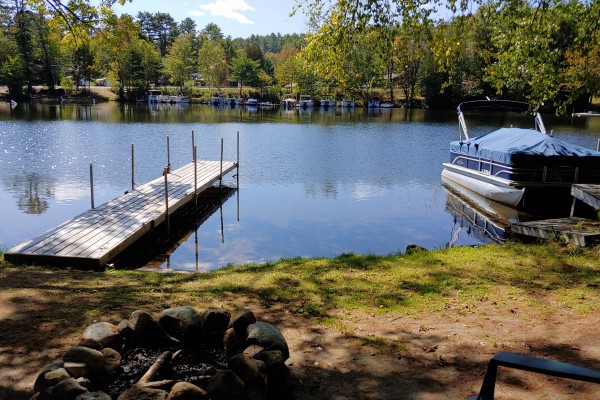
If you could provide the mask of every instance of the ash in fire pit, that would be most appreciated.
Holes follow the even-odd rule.
[[[32,400],[121,400],[144,399],[194,400],[198,399],[225,400],[289,399],[294,387],[293,378],[284,364],[290,354],[285,339],[273,325],[257,321],[253,313],[248,311],[231,321],[229,311],[221,309],[210,309],[199,315],[193,307],[184,306],[165,309],[157,320],[144,311],[134,311],[129,318],[116,325],[106,322],[92,324],[84,331],[81,343],[64,354],[62,361],[53,364],[40,373],[34,385],[35,394]]]

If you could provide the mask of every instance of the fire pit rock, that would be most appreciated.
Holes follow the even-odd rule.
[[[136,399],[179,400],[261,400],[290,398],[296,383],[285,364],[290,352],[282,334],[271,324],[257,320],[253,312],[245,311],[231,321],[231,312],[223,309],[209,309],[200,314],[192,306],[181,306],[163,310],[156,320],[151,314],[141,310],[134,311],[129,318],[116,325],[108,322],[93,323],[84,330],[81,342],[67,351],[61,360],[45,368],[38,376],[34,384],[35,395],[30,400],[132,400]]]

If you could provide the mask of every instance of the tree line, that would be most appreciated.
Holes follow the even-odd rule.
[[[244,85],[256,88],[263,97],[278,98],[283,92],[365,99],[378,95],[392,101],[401,101],[408,107],[424,101],[431,107],[446,107],[466,99],[496,96],[529,101],[538,106],[550,104],[560,112],[570,107],[585,107],[600,90],[600,1],[506,0],[473,5],[468,1],[444,3],[453,13],[443,19],[434,19],[436,2],[409,0],[372,1],[318,0],[299,2],[297,12],[306,12],[309,22],[306,34],[287,34],[253,35],[248,38],[225,36],[218,25],[210,23],[200,30],[190,17],[178,22],[167,13],[139,12],[136,16],[116,14],[113,9],[126,0],[103,0],[96,8],[85,0],[64,4],[58,0],[0,0],[0,57],[0,84],[8,86],[12,98],[31,95],[33,85],[46,85],[52,93],[58,85],[77,87],[80,82],[106,77],[116,89],[122,101],[141,96],[154,86],[173,85],[183,94],[189,94],[200,84],[219,89],[229,81],[241,89]],[[403,94],[401,99],[393,98],[399,90]]]

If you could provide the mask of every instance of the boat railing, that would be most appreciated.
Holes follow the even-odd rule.
[[[535,116],[535,120],[536,128],[537,129],[542,133],[546,134],[547,132],[541,116],[537,111],[534,111]]]
[[[578,183],[587,183],[597,181],[600,176],[600,168],[591,170],[587,169],[583,171],[578,166],[550,166],[514,167],[492,161],[471,156],[459,155],[452,159],[452,164],[458,166],[476,171],[491,176],[529,185],[568,185]]]
[[[469,139],[466,123],[464,117],[464,116],[461,110],[458,110],[458,115],[459,123],[462,135],[461,134],[460,136],[460,140],[462,140],[462,136],[463,134],[465,138],[465,141],[468,145],[470,142],[470,137]]]
[[[496,162],[483,159],[476,157],[460,155],[453,158],[451,163],[455,165],[469,169],[472,169],[485,174],[492,176],[501,177],[500,175],[508,175],[505,179],[509,179],[509,176],[514,172],[512,167],[496,163]],[[469,160],[478,164],[476,169],[469,167]],[[494,173],[494,167],[496,167],[496,171]],[[485,168],[486,165],[489,168]]]

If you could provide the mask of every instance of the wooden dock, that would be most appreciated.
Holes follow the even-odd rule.
[[[571,195],[575,198],[587,204],[597,210],[600,210],[600,185],[594,184],[574,184],[571,188]]]
[[[5,259],[11,263],[72,266],[82,268],[102,269],[108,262],[145,234],[163,222],[168,222],[168,216],[185,204],[194,199],[196,193],[202,192],[238,166],[237,162],[198,161],[196,168],[193,162],[167,174],[167,195],[165,191],[165,178],[162,176],[108,202],[83,213],[36,238],[21,244],[5,253]]]
[[[600,242],[600,221],[574,217],[553,219],[524,222],[511,223],[512,231],[517,234],[535,237],[543,239],[556,240],[581,246],[585,246],[591,244]]]

